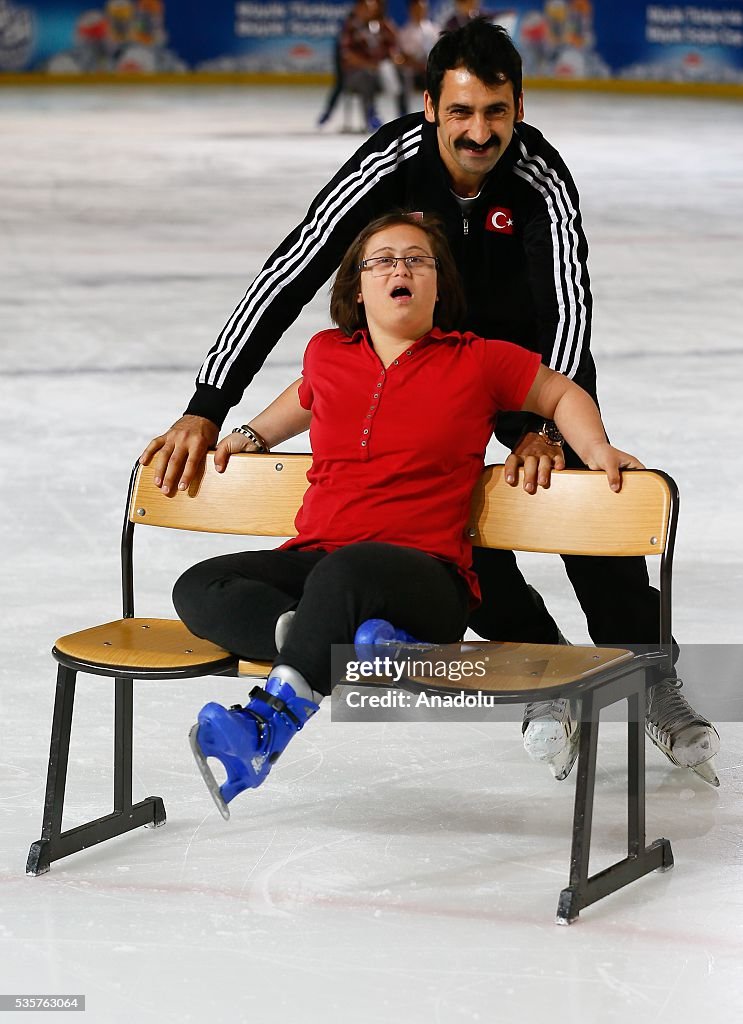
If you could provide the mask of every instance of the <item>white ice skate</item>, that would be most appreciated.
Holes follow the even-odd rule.
[[[543,701],[533,702],[526,705],[522,726],[523,741],[525,750],[534,761],[546,763],[556,780],[564,780],[570,772],[578,754],[578,745],[580,726],[578,710],[579,702],[572,708],[569,700],[558,699],[551,701]]]
[[[719,786],[714,760],[720,746],[719,734],[713,725],[694,710],[680,693],[681,680],[669,677],[648,689],[645,729],[647,735],[674,765],[690,769],[711,786]]]

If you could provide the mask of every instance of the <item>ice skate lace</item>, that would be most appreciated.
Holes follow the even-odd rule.
[[[673,740],[686,728],[693,725],[709,726],[709,722],[694,711],[679,691],[682,685],[681,679],[665,679],[651,688],[648,695],[647,724],[657,739],[669,746]]]
[[[550,718],[558,722],[564,721],[568,715],[568,702],[564,698],[550,701],[538,701],[526,704],[524,718],[524,724],[527,725],[534,720]]]

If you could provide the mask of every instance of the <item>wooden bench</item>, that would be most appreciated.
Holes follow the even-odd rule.
[[[488,644],[488,675],[456,684],[457,691],[470,686],[506,704],[560,697],[581,698],[582,714],[569,885],[560,893],[557,921],[569,924],[584,907],[649,872],[673,866],[670,842],[662,838],[645,847],[644,730],[645,693],[650,671],[670,662],[672,556],[677,514],[677,490],[671,478],[658,471],[625,472],[620,494],[610,491],[603,473],[565,471],[553,475],[551,487],[531,495],[505,484],[502,465],[486,468],[474,494],[468,532],[473,544],[512,550],[591,555],[656,555],[660,556],[661,606],[657,652],[637,657],[624,649],[516,644]],[[265,676],[270,663],[245,661],[190,633],[179,620],[134,617],[133,540],[135,525],[267,537],[294,536],[294,519],[306,487],[310,455],[234,455],[225,474],[216,474],[210,454],[203,475],[187,490],[166,498],[154,484],[152,469],[136,465],[131,477],[121,543],[123,618],[59,638],[51,652],[59,664],[41,838],[30,847],[26,872],[36,876],[49,870],[51,862],[142,826],[165,824],[164,801],[155,795],[132,804],[133,679],[171,679],[220,674]],[[78,672],[111,677],[115,687],[113,812],[67,831],[61,831],[76,678]],[[628,701],[628,856],[592,877],[588,871],[599,715],[601,709],[622,700]],[[410,684],[446,690],[438,681],[411,679]]]

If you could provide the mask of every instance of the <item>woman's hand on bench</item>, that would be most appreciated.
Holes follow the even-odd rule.
[[[227,467],[231,455],[239,453],[255,453],[266,451],[266,448],[259,444],[255,440],[244,434],[233,431],[222,438],[216,448],[214,461],[216,472],[223,473]]]
[[[607,475],[608,483],[611,489],[618,492],[621,488],[621,469],[645,469],[645,465],[632,455],[615,448],[606,441],[595,445],[588,453],[585,462],[590,470],[603,470]]]

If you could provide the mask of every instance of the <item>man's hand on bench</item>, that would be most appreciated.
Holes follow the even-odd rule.
[[[524,466],[523,488],[530,493],[535,493],[538,486],[549,488],[552,469],[559,471],[565,468],[565,461],[562,448],[553,444],[549,444],[538,432],[528,432],[522,438],[505,462],[505,481],[512,486],[517,486],[519,467]]]
[[[154,438],[147,446],[139,460],[142,465],[153,465],[155,484],[166,494],[173,494],[177,489],[186,490],[194,479],[201,472],[207,451],[215,446],[219,432],[218,427],[210,420],[196,415],[184,415],[164,434]]]

